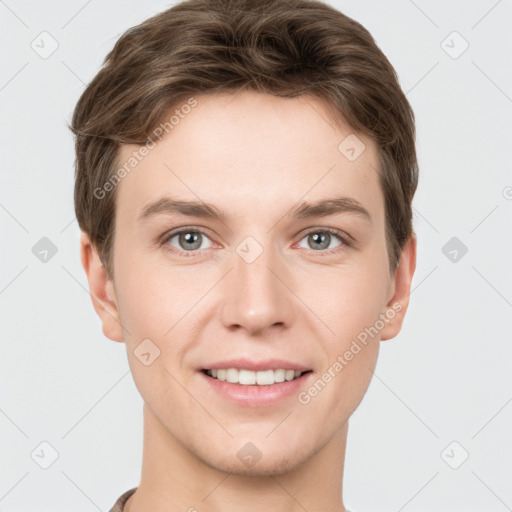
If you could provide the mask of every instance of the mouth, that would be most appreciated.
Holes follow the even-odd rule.
[[[200,371],[211,378],[216,380],[244,386],[270,386],[299,379],[304,375],[311,373],[312,369],[304,371],[280,368],[276,369],[270,369],[254,371],[240,368],[217,368],[215,369],[204,369]]]

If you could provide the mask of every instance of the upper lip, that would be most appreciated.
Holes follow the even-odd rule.
[[[244,358],[236,359],[218,361],[202,368],[203,370],[212,369],[223,369],[232,368],[249,370],[254,371],[260,371],[272,369],[273,370],[282,369],[306,372],[312,369],[299,363],[294,362],[281,359],[271,359],[256,361]]]

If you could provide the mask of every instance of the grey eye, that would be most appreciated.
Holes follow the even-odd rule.
[[[335,247],[330,246],[332,241],[337,238],[340,242],[342,240],[339,236],[334,234],[327,231],[318,230],[309,233],[301,240],[307,239],[307,245],[306,249],[320,250],[331,249]]]
[[[190,230],[183,230],[183,231],[176,233],[169,238],[168,242],[175,247],[180,250],[189,251],[194,251],[200,249],[204,249],[208,247],[202,246],[204,241],[209,240],[204,234],[198,231]],[[176,238],[178,239],[178,244],[177,248],[171,241]]]

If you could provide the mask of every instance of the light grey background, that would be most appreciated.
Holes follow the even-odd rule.
[[[344,494],[346,506],[357,512],[482,511],[512,511],[512,348],[510,331],[512,312],[512,167],[510,153],[512,145],[512,0],[410,1],[342,0],[328,2],[367,27],[396,69],[417,118],[417,142],[421,176],[414,206],[419,253],[410,307],[403,330],[397,338],[384,342],[375,375],[363,402],[350,421]],[[37,1],[0,0],[0,76],[1,148],[0,221],[2,232],[0,271],[1,348],[0,357],[0,511],[108,511],[120,494],[139,483],[142,451],[142,402],[129,372],[124,345],[105,339],[92,306],[78,252],[79,233],[72,204],[74,147],[66,124],[84,87],[98,71],[108,50],[125,30],[172,5],[162,1]],[[42,237],[50,238],[58,252],[44,264],[31,250]],[[455,236],[469,249],[453,263],[441,250]],[[51,49],[51,39],[39,35],[46,30],[59,44],[55,52],[44,60],[30,45]],[[51,449],[43,441],[58,451],[58,459],[46,470],[39,465],[51,462]],[[457,470],[450,467],[459,464],[466,452],[470,455]],[[466,40],[470,47],[459,56]]]

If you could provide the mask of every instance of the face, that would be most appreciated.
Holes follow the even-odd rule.
[[[314,96],[286,99],[248,91],[238,94],[195,95],[196,106],[180,110],[179,121],[118,184],[114,244],[114,283],[107,283],[111,314],[102,316],[104,333],[112,339],[125,342],[132,374],[148,413],[169,437],[206,465],[239,474],[275,474],[297,468],[333,440],[360,402],[367,389],[377,360],[380,340],[397,335],[407,304],[405,288],[389,270],[385,236],[384,198],[377,179],[377,150],[373,141],[358,133],[358,158],[342,142],[354,131],[331,117],[329,107]],[[125,163],[140,146],[123,146],[118,162]]]

